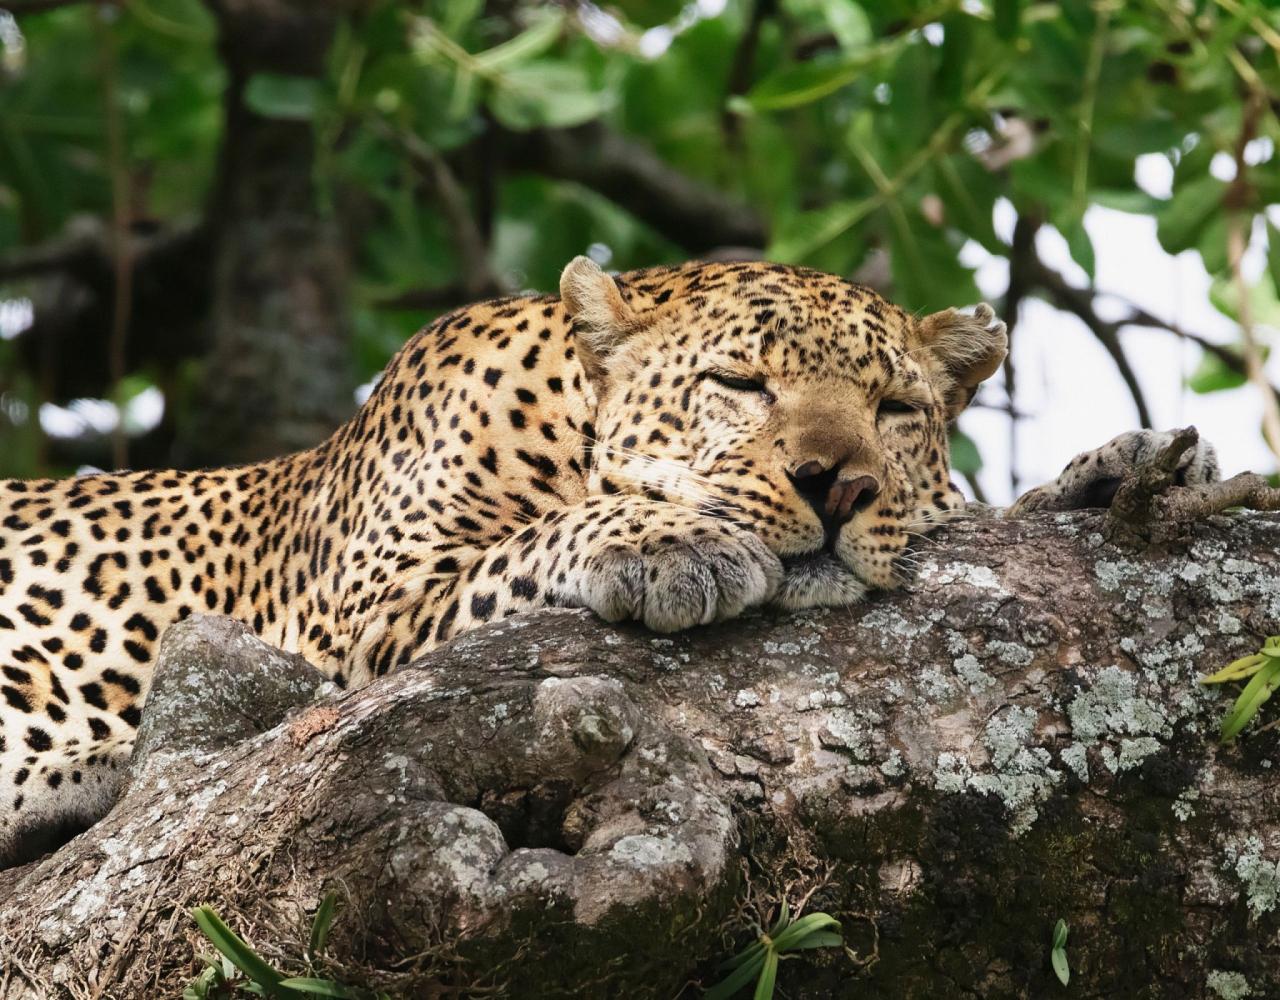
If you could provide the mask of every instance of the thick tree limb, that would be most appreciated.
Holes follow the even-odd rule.
[[[780,985],[795,997],[1045,997],[1059,990],[1047,959],[1054,921],[1069,922],[1072,991],[1086,997],[1222,997],[1209,983],[1243,983],[1254,996],[1280,996],[1280,949],[1278,732],[1259,727],[1230,749],[1212,742],[1230,695],[1198,685],[1199,677],[1256,648],[1280,615],[1280,517],[1242,514],[1187,526],[1178,545],[1133,553],[1103,541],[1100,511],[959,522],[918,552],[919,575],[909,590],[842,611],[757,616],[668,638],[600,623],[584,612],[551,610],[469,633],[409,670],[352,693],[328,693],[306,666],[265,648],[225,621],[195,618],[167,634],[127,794],[108,817],[43,862],[0,873],[0,999],[175,996],[207,946],[196,939],[185,908],[208,901],[278,967],[301,972],[308,920],[328,888],[344,899],[323,966],[337,978],[411,998],[456,995],[672,997],[689,980],[714,981],[717,962],[744,945],[782,899],[836,915],[858,960],[835,948],[784,963]]]

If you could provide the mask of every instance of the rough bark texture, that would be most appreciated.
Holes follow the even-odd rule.
[[[219,156],[218,180],[208,213],[213,233],[211,350],[192,411],[208,416],[180,429],[179,460],[185,465],[245,463],[312,446],[327,437],[354,409],[352,367],[346,303],[349,280],[347,251],[335,222],[318,209],[313,182],[316,142],[311,122],[262,117],[246,103],[246,90],[257,73],[317,79],[324,75],[324,61],[341,15],[360,6],[359,0],[206,0],[219,25],[219,50],[228,72],[223,143]]]
[[[1280,618],[1280,518],[1268,514],[1212,518],[1164,549],[1134,554],[1104,542],[1098,513],[958,523],[922,550],[913,588],[850,610],[757,616],[672,638],[604,625],[580,611],[552,611],[506,621],[463,637],[406,672],[344,694],[226,620],[192,619],[168,632],[129,791],[109,817],[42,862],[0,874],[0,997],[175,997],[202,949],[185,909],[207,901],[279,965],[301,972],[308,920],[327,888],[346,900],[329,945],[328,972],[405,997],[452,995],[689,997],[780,899],[840,916],[851,951],[821,950],[782,964],[780,984],[788,997],[1260,997],[1280,995],[1280,736],[1257,730],[1238,747],[1220,748],[1214,738],[1229,695],[1197,686],[1197,676],[1255,649]],[[1051,928],[1059,917],[1070,923],[1071,990],[1059,988],[1048,963]]]

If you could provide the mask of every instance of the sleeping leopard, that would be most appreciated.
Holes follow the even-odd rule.
[[[1006,330],[988,307],[914,317],[867,288],[817,271],[766,263],[695,263],[609,275],[581,256],[564,270],[559,295],[507,297],[454,311],[434,321],[402,348],[357,416],[314,449],[253,465],[207,471],[122,472],[56,480],[0,481],[0,865],[28,859],[58,831],[82,829],[108,810],[123,780],[160,636],[168,625],[196,612],[233,616],[270,644],[301,654],[340,685],[358,685],[403,666],[462,632],[520,611],[550,605],[587,607],[608,621],[634,620],[663,633],[723,620],[763,603],[790,609],[847,604],[902,582],[907,545],[964,505],[950,476],[947,428],[1006,357]],[[1024,497],[1021,507],[1062,509],[1107,502],[1122,474],[1166,439],[1138,431],[1074,460],[1059,480]],[[1217,478],[1211,449],[1202,444],[1185,459],[1186,482]]]

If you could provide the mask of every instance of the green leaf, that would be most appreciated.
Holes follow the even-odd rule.
[[[767,956],[754,992],[754,1000],[772,1000],[776,982],[779,957],[777,952],[771,950]]]
[[[1226,185],[1212,176],[1197,179],[1181,186],[1157,215],[1157,235],[1162,246],[1169,254],[1177,254],[1194,246],[1201,232],[1220,209]]]
[[[1055,924],[1052,935],[1051,944],[1051,964],[1056,975],[1063,986],[1068,986],[1070,975],[1069,965],[1065,948],[1068,937],[1068,926],[1065,920],[1060,918]]]
[[[763,951],[751,960],[741,966],[710,989],[703,996],[702,1000],[727,1000],[754,979],[763,967],[765,962],[765,954]]]
[[[1223,743],[1233,741],[1255,716],[1280,683],[1280,659],[1268,658],[1267,662],[1251,679],[1222,723],[1221,739]]]
[[[1156,198],[1137,188],[1130,189],[1116,188],[1090,188],[1090,199],[1092,203],[1121,212],[1140,215],[1155,215],[1166,202]]]
[[[824,0],[822,5],[826,20],[842,49],[849,51],[860,49],[868,45],[873,39],[872,27],[864,9],[852,0]]]
[[[1256,674],[1265,664],[1269,656],[1259,653],[1237,659],[1224,668],[1211,675],[1201,678],[1200,684],[1218,684],[1236,680],[1243,680]]]
[[[768,76],[747,93],[746,100],[757,111],[783,110],[811,103],[836,92],[851,84],[861,76],[867,65],[866,58],[846,57],[788,64]]]
[[[764,951],[766,946],[763,940],[757,940],[756,942],[744,949],[735,956],[722,963],[719,967],[719,971],[726,972],[737,967],[754,958]]]
[[[950,436],[951,468],[967,477],[975,475],[983,466],[981,455],[974,440],[958,428],[952,428]]]
[[[217,966],[209,966],[185,987],[182,994],[183,1000],[205,1000],[209,995],[209,989],[219,981]]]
[[[801,941],[792,945],[788,950],[793,951],[833,947],[842,947],[844,942],[841,934],[829,931],[818,931],[809,935]]]
[[[1188,388],[1199,394],[1204,394],[1237,388],[1245,384],[1247,379],[1245,374],[1230,367],[1216,355],[1204,352],[1197,367],[1187,380]]]
[[[774,938],[791,923],[791,914],[789,903],[784,899],[781,904],[778,916],[772,928],[770,929],[769,936]]]
[[[232,931],[210,906],[202,906],[191,910],[191,916],[211,943],[251,980],[265,986],[276,987],[284,976],[265,961],[243,940]]]
[[[1132,117],[1098,127],[1093,139],[1093,145],[1099,150],[1128,160],[1145,153],[1161,153],[1177,146],[1183,136],[1184,126],[1167,113],[1158,113],[1135,121]]]
[[[556,8],[544,9],[533,25],[509,40],[478,54],[474,58],[480,73],[491,73],[525,62],[541,54],[554,45],[560,34],[564,20],[563,12]]]
[[[1096,259],[1093,244],[1082,220],[1077,220],[1073,224],[1066,226],[1063,233],[1073,260],[1084,270],[1091,280],[1095,277],[1096,265]]]
[[[369,994],[365,991],[353,988],[328,980],[304,977],[294,977],[282,980],[276,984],[278,988],[290,989],[305,995],[335,998],[339,1000],[364,1000]]]
[[[1068,986],[1070,978],[1070,972],[1068,959],[1065,950],[1059,949],[1054,949],[1051,953],[1051,962],[1053,970],[1063,986]]]
[[[813,933],[833,928],[838,931],[840,927],[839,922],[829,914],[823,913],[813,913],[800,918],[787,926],[774,940],[774,947],[779,953],[786,952],[798,942]]]
[[[1245,290],[1254,325],[1280,327],[1280,296],[1269,280],[1260,280]],[[1240,295],[1237,283],[1228,276],[1220,276],[1211,283],[1209,298],[1212,305],[1230,319],[1239,322]]]
[[[822,209],[795,214],[781,221],[765,256],[783,263],[796,263],[806,260],[811,254],[847,232],[873,211],[877,203],[873,197],[858,200],[834,202]]]
[[[1012,40],[1018,35],[1020,24],[1021,14],[1019,0],[994,0],[994,21],[997,36],[1006,41]]]
[[[330,929],[336,913],[338,897],[336,891],[329,891],[323,898],[313,920],[309,942],[308,953],[313,959],[324,952]]]
[[[494,114],[504,125],[517,130],[527,130],[540,127],[569,127],[596,118],[606,110],[612,100],[608,93],[594,89],[584,67],[547,60],[528,63],[508,70],[496,79],[490,106]]]
[[[249,109],[264,117],[287,120],[309,120],[313,118],[319,105],[320,83],[316,78],[266,73],[255,73],[247,82],[244,93],[244,102]]]

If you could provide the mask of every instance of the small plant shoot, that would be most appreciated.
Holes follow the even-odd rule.
[[[727,973],[723,979],[704,994],[704,1000],[728,1000],[754,980],[756,984],[753,1000],[770,1000],[774,995],[780,959],[794,956],[788,953],[819,948],[842,947],[843,943],[839,922],[827,913],[814,913],[792,920],[788,904],[783,901],[778,919],[768,931],[757,926],[757,940],[720,966],[720,971]]]
[[[1054,973],[1063,986],[1068,986],[1070,978],[1070,972],[1068,959],[1065,948],[1068,936],[1068,926],[1064,919],[1059,919],[1054,926],[1051,944],[1050,960]]]
[[[1280,636],[1270,636],[1259,652],[1239,659],[1213,674],[1202,679],[1201,684],[1218,684],[1249,680],[1221,724],[1221,739],[1224,744],[1233,741],[1253,719],[1280,684]]]
[[[334,998],[338,1000],[389,1000],[388,995],[344,985],[331,979],[313,976],[291,977],[273,967],[223,921],[211,906],[200,906],[191,911],[192,918],[221,956],[200,956],[206,967],[183,991],[183,1000],[226,1000],[243,994],[285,1000],[299,1000],[310,997]],[[324,948],[336,912],[337,896],[331,891],[323,899],[313,920],[307,951],[309,971],[313,971]]]

